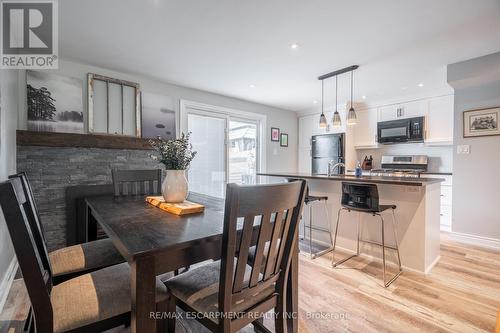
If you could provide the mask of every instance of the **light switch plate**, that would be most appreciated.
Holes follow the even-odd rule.
[[[470,145],[458,145],[457,148],[457,154],[470,154]]]

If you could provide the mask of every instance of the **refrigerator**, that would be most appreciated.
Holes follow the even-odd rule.
[[[325,175],[328,173],[328,165],[333,159],[334,163],[345,162],[344,156],[345,146],[345,138],[344,134],[327,134],[325,135],[320,135],[312,136],[312,148],[311,152],[312,160],[312,174]],[[336,168],[334,171],[335,174],[343,173],[343,168]]]

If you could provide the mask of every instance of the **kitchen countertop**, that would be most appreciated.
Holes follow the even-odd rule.
[[[336,175],[332,176],[322,175],[314,175],[310,173],[282,172],[277,172],[273,173],[256,173],[260,176],[268,176],[290,178],[312,179],[336,181],[344,181],[364,183],[386,184],[391,185],[414,186],[423,186],[443,182],[445,179],[425,178],[412,178],[392,177],[370,176],[363,176],[359,177],[348,175]]]
[[[427,171],[425,172],[421,172],[421,174],[436,175],[446,175],[451,176],[452,174],[452,172],[435,172]]]

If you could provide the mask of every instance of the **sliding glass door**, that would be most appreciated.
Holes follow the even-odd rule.
[[[188,131],[191,132],[191,140],[194,150],[198,153],[192,162],[188,173],[189,185],[190,191],[215,197],[224,198],[226,182],[226,161],[227,157],[226,150],[226,137],[227,119],[224,117],[215,117],[198,112],[196,113],[189,113],[187,118],[188,122]]]
[[[258,131],[258,122],[240,119],[235,120],[230,119],[229,126],[229,183],[246,184],[255,184],[256,180],[257,162],[258,155],[257,152],[258,139],[257,135]]]
[[[227,183],[256,184],[256,175],[260,165],[260,132],[261,122],[257,119],[249,119],[242,117],[236,117],[230,114],[211,110],[202,110],[195,108],[186,108],[181,116],[185,123],[184,128],[191,133],[191,139],[194,150],[198,152],[189,169],[188,176],[190,191],[199,194],[220,198],[225,198],[225,188]]]

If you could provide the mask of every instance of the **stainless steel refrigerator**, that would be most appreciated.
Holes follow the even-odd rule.
[[[311,153],[312,159],[312,174],[326,175],[328,172],[328,165],[333,159],[334,163],[345,162],[344,156],[345,144],[344,134],[327,134],[325,135],[320,135],[312,136],[312,149]],[[336,168],[334,171],[335,174],[344,173],[343,168]]]

